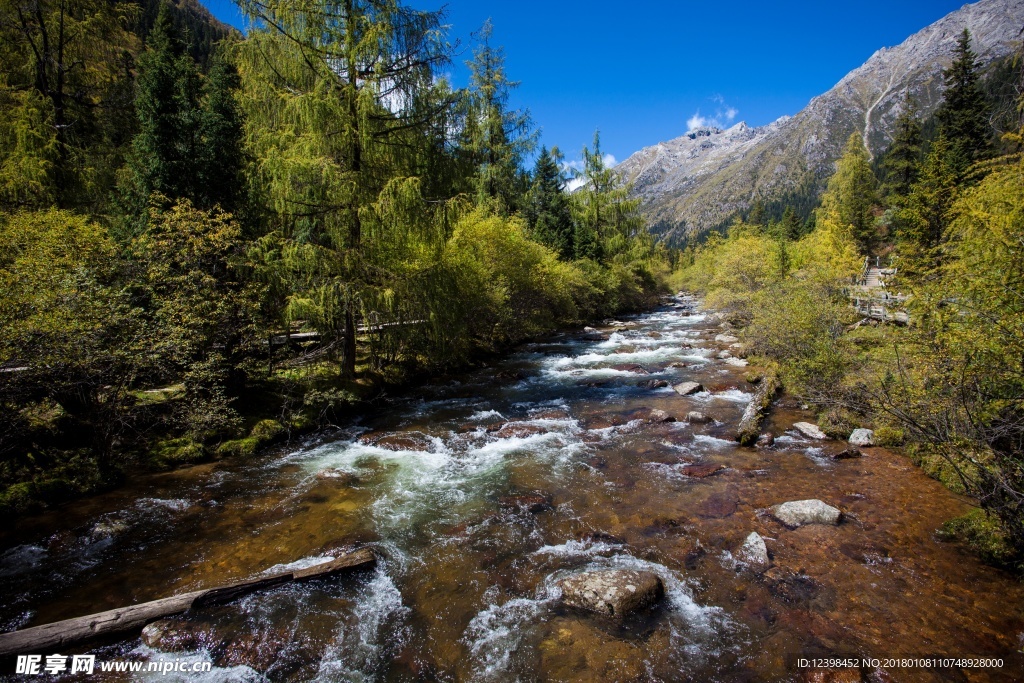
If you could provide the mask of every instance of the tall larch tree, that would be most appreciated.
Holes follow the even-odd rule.
[[[441,13],[412,10],[393,0],[345,0],[325,6],[277,0],[242,0],[239,5],[258,26],[239,47],[247,146],[253,160],[249,179],[255,193],[261,198],[272,234],[261,243],[267,272],[284,299],[286,319],[305,319],[315,325],[328,345],[340,342],[342,373],[350,377],[355,374],[357,325],[365,284],[377,276],[368,260],[363,221],[391,180],[416,173],[416,147],[409,139],[419,139],[437,118],[436,98],[423,96],[432,90],[436,69],[447,61],[447,47],[441,37]]]
[[[873,210],[877,203],[876,181],[862,137],[859,133],[855,132],[850,135],[835,172],[828,182],[827,190],[822,198],[822,206],[818,211],[827,215],[831,221],[848,231],[863,253],[869,253],[876,239]]]
[[[525,188],[522,166],[524,158],[535,148],[536,140],[529,112],[509,109],[510,94],[520,83],[509,79],[505,70],[504,50],[491,44],[493,27],[489,19],[477,35],[479,43],[467,65],[471,73],[463,144],[469,151],[476,170],[475,184],[478,203],[491,202],[498,211],[509,212],[515,210]]]

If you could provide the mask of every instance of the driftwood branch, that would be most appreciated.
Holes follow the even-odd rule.
[[[0,634],[0,656],[9,656],[24,653],[36,653],[72,647],[97,638],[140,629],[152,621],[208,606],[225,603],[252,592],[268,589],[281,584],[328,576],[343,570],[374,565],[377,559],[371,550],[364,548],[346,554],[331,561],[305,568],[178,595],[162,599],[6,633]]]

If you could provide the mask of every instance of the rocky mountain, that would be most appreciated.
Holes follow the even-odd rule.
[[[963,6],[894,47],[879,49],[866,63],[848,74],[829,91],[811,100],[807,107],[794,116],[782,118],[766,126],[751,128],[742,122],[726,130],[703,128],[692,130],[681,137],[637,151],[618,167],[633,184],[653,230],[676,242],[718,226],[759,199],[767,200],[808,189],[819,190],[832,171],[848,136],[855,131],[861,133],[870,152],[877,155],[888,147],[893,126],[908,89],[925,117],[933,112],[940,102],[943,85],[941,71],[949,65],[956,40],[965,27],[971,31],[973,48],[984,64],[1011,53],[1019,43],[1024,20],[1024,0],[984,0]]]

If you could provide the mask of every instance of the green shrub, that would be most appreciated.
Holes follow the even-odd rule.
[[[1022,559],[1015,554],[997,517],[989,514],[979,508],[975,508],[966,514],[952,519],[944,523],[937,533],[941,539],[949,541],[958,541],[964,544],[984,561],[994,565],[1011,569],[1021,569]]]

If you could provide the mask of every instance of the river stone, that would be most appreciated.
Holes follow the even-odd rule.
[[[719,334],[714,338],[715,342],[731,344],[739,341],[738,338],[732,335],[724,334]]]
[[[770,564],[767,548],[763,538],[756,532],[751,532],[747,537],[743,544],[737,552],[737,558],[741,561],[754,568],[767,568]]]
[[[681,470],[682,474],[689,477],[703,479],[713,475],[725,469],[725,466],[720,464],[705,463],[703,464],[692,464],[684,466]]]
[[[650,374],[648,370],[639,364],[618,364],[611,366],[612,370],[637,374],[643,374],[645,375]]]
[[[498,438],[525,438],[536,435],[548,433],[549,430],[543,426],[520,423],[507,423],[494,433]]]
[[[793,428],[806,437],[819,440],[825,440],[829,437],[816,425],[805,422],[798,422],[793,424]]]
[[[768,448],[774,445],[775,441],[774,435],[770,432],[766,432],[761,434],[758,438],[756,442],[756,448]]]
[[[851,445],[863,447],[874,446],[874,434],[872,430],[862,428],[858,428],[852,432],[848,440]]]
[[[695,424],[706,424],[712,422],[713,419],[698,411],[690,411],[686,417],[688,423]]]
[[[689,381],[674,385],[673,388],[679,395],[685,396],[694,394],[699,392],[704,391],[704,387],[698,382]]]
[[[776,505],[771,508],[772,514],[780,521],[788,527],[797,527],[809,524],[817,524],[838,525],[842,512],[818,499],[808,499],[810,500],[791,501]]]
[[[154,649],[166,652],[181,652],[205,649],[217,644],[218,639],[211,635],[210,631],[202,624],[170,618],[158,620],[146,625],[142,630],[141,637],[143,644]]]
[[[560,582],[564,603],[570,606],[610,616],[623,617],[658,602],[664,596],[664,587],[660,578],[652,572],[623,569],[586,572],[569,577]]]

